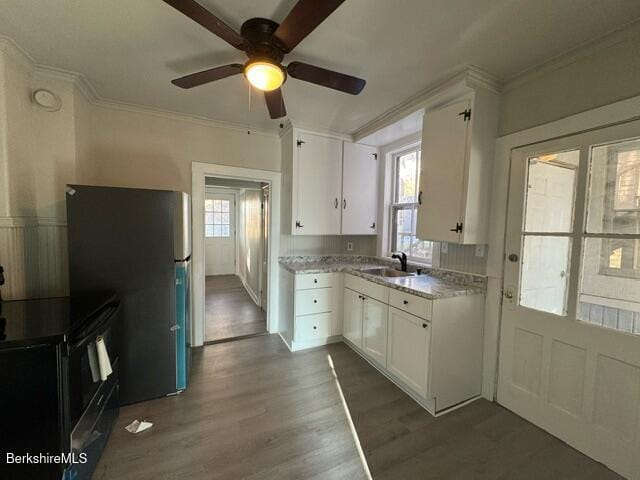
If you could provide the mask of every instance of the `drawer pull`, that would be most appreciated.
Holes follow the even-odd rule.
[[[313,329],[316,330],[317,330],[317,326],[313,326]]]
[[[403,304],[406,305],[408,305],[409,301],[407,300],[403,300]]]
[[[318,282],[317,278],[314,278],[314,284],[317,284]]]
[[[317,300],[315,298],[313,301],[314,304],[317,304]]]

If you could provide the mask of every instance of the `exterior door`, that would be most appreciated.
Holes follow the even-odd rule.
[[[387,346],[388,306],[367,296],[364,301],[363,330],[363,351],[371,358],[383,367],[386,366]]]
[[[344,292],[344,307],[343,330],[343,336],[353,344],[359,348],[362,348],[362,332],[363,304],[362,295],[345,287]]]
[[[235,274],[236,244],[235,203],[235,194],[210,193],[205,195],[205,254],[206,266],[205,271],[206,275],[216,275]]]
[[[640,479],[640,321],[640,121],[620,125],[514,151],[512,156],[506,238],[498,400],[505,406],[628,478]]]

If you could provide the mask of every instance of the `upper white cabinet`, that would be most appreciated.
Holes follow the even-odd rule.
[[[498,107],[498,96],[495,92],[479,88],[435,110],[427,111],[424,116],[421,159],[420,192],[417,221],[417,236],[422,239],[464,244],[488,244],[488,225],[490,202],[490,179],[494,153],[494,146],[497,133]]]
[[[342,208],[342,226],[341,233],[354,235],[373,234],[377,233],[378,179],[378,152],[375,147],[347,142],[344,142],[343,159]]]
[[[373,234],[377,233],[378,175],[377,150],[372,147],[347,142],[337,138],[291,129],[282,137],[283,205],[284,222],[291,225],[291,235],[333,235],[348,234],[352,235]]]
[[[335,235],[340,234],[341,223],[342,151],[342,141],[334,138],[304,133],[298,133],[296,140],[295,160],[293,164],[293,232],[298,234],[315,235]]]

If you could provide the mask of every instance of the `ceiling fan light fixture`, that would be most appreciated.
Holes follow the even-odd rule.
[[[277,64],[266,61],[253,61],[246,64],[244,71],[245,76],[251,85],[262,91],[271,91],[280,87],[284,82],[286,78],[286,75],[283,69]]]

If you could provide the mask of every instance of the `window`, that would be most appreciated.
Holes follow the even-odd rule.
[[[230,200],[214,199],[205,199],[205,237],[230,237]]]
[[[391,248],[392,252],[400,251],[405,252],[411,260],[431,265],[433,261],[433,242],[420,240],[415,237],[418,200],[420,161],[421,152],[420,147],[416,146],[395,155],[393,169],[394,174],[392,211],[391,218],[391,229],[392,235]]]

